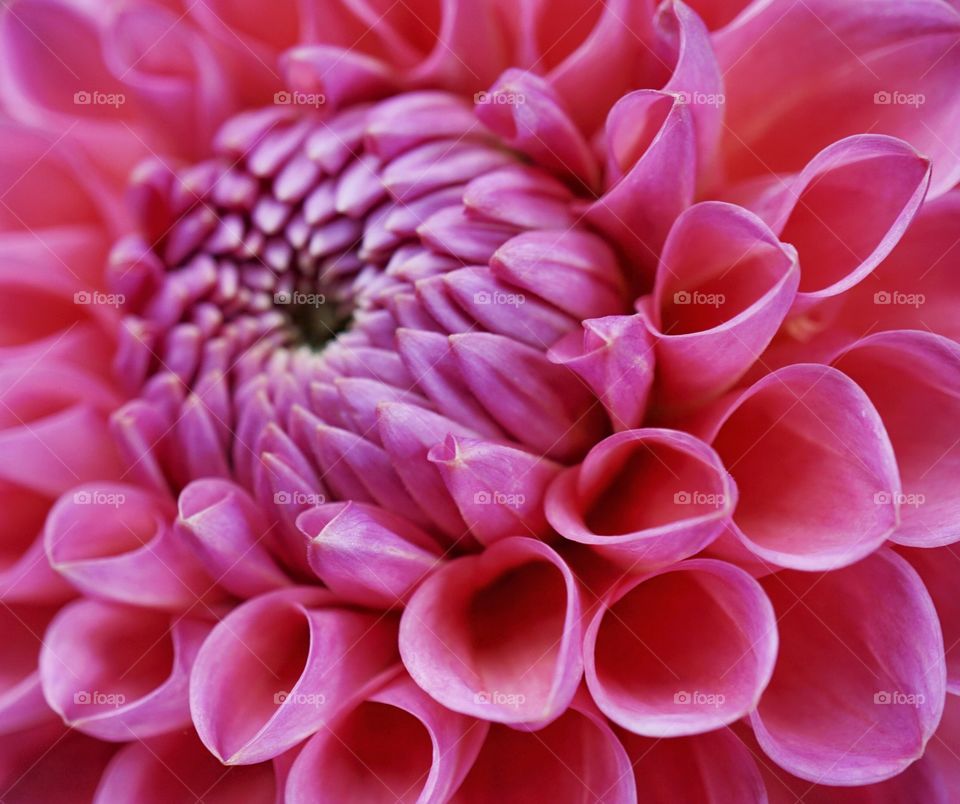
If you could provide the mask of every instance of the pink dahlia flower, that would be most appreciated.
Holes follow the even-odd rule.
[[[0,502],[0,802],[291,802],[467,802],[960,803],[960,426],[960,10],[945,0],[350,0],[10,0],[0,14]]]

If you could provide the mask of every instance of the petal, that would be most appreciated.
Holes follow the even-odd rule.
[[[331,594],[318,588],[297,587],[261,595],[235,609],[215,627],[198,654],[191,679],[190,704],[194,724],[205,746],[225,764],[251,764],[275,757],[318,730],[365,692],[364,688],[394,664],[396,653],[395,622],[387,617],[337,607]]]
[[[713,445],[736,484],[740,496],[733,517],[733,532],[739,543],[760,558],[778,566],[807,570],[832,569],[851,564],[878,548],[897,526],[897,505],[900,483],[895,456],[883,423],[864,392],[850,378],[829,367],[800,364],[771,373],[747,389],[723,400],[714,408],[714,421],[705,428],[704,438]]]
[[[719,202],[703,202],[688,209],[676,220],[664,247],[651,301],[652,326],[656,342],[658,391],[665,403],[691,406],[731,387],[757,359],[778,330],[793,303],[800,276],[795,249],[781,243],[760,219],[739,207]]]
[[[930,158],[935,166],[932,191],[939,195],[960,180],[960,150],[956,133],[960,102],[954,93],[960,61],[956,45],[960,34],[960,14],[946,3],[919,0],[908,5],[889,0],[873,0],[852,4],[818,0],[797,4],[784,0],[774,0],[756,8],[715,36],[714,43],[725,78],[726,106],[725,152],[730,178],[797,170],[818,151],[844,136],[869,131],[901,137]],[[771,98],[778,99],[771,110]]]
[[[599,708],[612,720],[632,732],[651,737],[670,737],[704,733],[735,721],[754,709],[773,672],[778,640],[774,612],[762,588],[746,572],[724,562],[700,559],[681,563],[669,569],[625,581],[597,611],[585,635],[584,650],[587,684]]]
[[[274,804],[277,796],[277,781],[272,767],[268,764],[225,768],[201,743],[194,732],[190,730],[129,743],[116,754],[104,772],[93,804],[192,804],[199,799],[210,804],[224,804],[241,799],[252,804]]]
[[[199,620],[183,618],[174,620],[162,613],[106,602],[82,600],[66,606],[52,622],[46,633],[40,659],[40,674],[46,700],[68,725],[100,739],[118,741],[151,736],[189,724],[188,685],[190,670],[201,643],[210,630],[210,625]]]
[[[960,510],[960,500],[956,480],[960,464],[960,347],[953,341],[926,332],[904,331],[879,333],[860,340],[835,359],[832,364],[852,378],[868,395],[879,413],[892,442],[902,483],[902,493],[899,499],[900,524],[891,539],[903,545],[933,547],[960,541],[957,521]]]
[[[765,220],[781,240],[795,246],[799,254],[801,276],[795,311],[802,312],[817,302],[843,292],[863,280],[892,250],[919,209],[926,192],[930,174],[930,163],[904,142],[888,137],[873,135],[862,135],[847,138],[824,149],[795,177],[770,179],[769,186],[747,205]]]
[[[216,584],[204,569],[187,539],[173,527],[175,508],[170,500],[126,484],[87,484],[64,495],[52,508],[45,528],[45,548],[51,565],[81,591],[94,597],[173,610],[189,610],[205,596],[217,597]]]
[[[456,790],[473,763],[486,734],[487,725],[443,708],[421,690],[404,674],[377,692],[340,720],[334,728],[321,732],[309,741],[294,763],[287,784],[287,799],[290,803],[357,801],[372,802],[423,801],[447,801],[451,793]]]
[[[884,549],[852,566],[815,577],[805,573],[782,572],[765,579],[764,585],[777,613],[780,635],[780,655],[772,680],[751,721],[764,752],[779,765],[795,775],[818,784],[862,785],[893,777],[919,757],[939,721],[944,706],[945,674],[942,637],[933,604],[918,576],[903,559]]]
[[[630,762],[618,740],[604,720],[585,709],[570,708],[558,719],[548,726],[533,733],[512,729],[496,723],[492,724],[479,755],[464,783],[451,800],[452,804],[479,804],[490,801],[491,790],[496,789],[497,800],[509,804],[541,800],[548,789],[551,802],[570,804],[586,801],[608,801],[635,804],[633,773]]]
[[[54,606],[12,603],[5,603],[0,606],[0,639],[3,645],[4,661],[3,673],[0,677],[0,733],[16,732],[55,719],[44,698],[37,667],[46,628],[58,609]]]
[[[543,513],[543,500],[546,487],[559,471],[559,466],[547,459],[507,445],[451,435],[428,452],[428,459],[437,466],[445,484],[472,533],[481,544],[487,545],[506,537],[516,535],[544,536],[550,530]]]
[[[620,432],[602,441],[590,451],[580,466],[565,470],[549,487],[545,507],[548,522],[565,538],[592,546],[595,550],[629,568],[653,566],[676,561],[699,552],[720,534],[736,506],[737,492],[714,450],[686,432],[650,428]]]
[[[400,632],[400,651],[407,668],[416,683],[447,708],[493,722],[542,725],[556,719],[571,701],[582,672],[580,653],[581,602],[576,580],[562,558],[544,543],[522,536],[499,541],[477,556],[464,557],[449,563],[420,586],[403,613]]]
[[[310,509],[298,517],[298,527],[310,541],[308,552],[310,565],[327,587],[344,600],[364,606],[388,609],[404,604],[417,585],[439,565],[442,557],[440,547],[431,536],[397,514],[352,500],[344,505],[339,503],[320,507],[330,510],[330,514]]]

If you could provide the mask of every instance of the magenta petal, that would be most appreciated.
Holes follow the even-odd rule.
[[[541,351],[503,336],[479,332],[450,335],[450,341],[465,381],[477,399],[504,430],[522,444],[555,459],[566,459],[579,455],[606,430],[603,413],[586,386],[565,367],[551,363]]]
[[[947,672],[947,691],[960,696],[960,597],[956,593],[956,574],[960,566],[960,559],[955,549],[947,546],[936,548],[898,548],[898,553],[905,558],[918,573],[935,605],[943,634]]]
[[[922,547],[940,546],[960,540],[957,524],[960,513],[960,491],[957,480],[960,469],[960,347],[953,341],[926,332],[900,331],[879,333],[860,340],[835,359],[832,364],[852,378],[867,394],[877,409],[892,442],[902,483],[902,494],[898,499],[900,524],[890,539],[901,544]]]
[[[781,243],[760,219],[740,207],[720,202],[703,202],[688,209],[677,219],[664,246],[651,303],[651,317],[656,342],[658,390],[662,398],[674,404],[691,406],[732,386],[760,356],[777,331],[793,303],[800,276],[795,249]]]
[[[478,93],[476,97],[476,113],[478,118],[502,138],[504,143],[528,156],[536,163],[555,173],[577,180],[590,188],[597,183],[599,171],[593,156],[585,140],[568,114],[560,97],[547,81],[531,73],[510,69],[501,76],[488,92]]]
[[[267,539],[272,529],[255,503],[243,489],[231,482],[211,478],[194,481],[181,492],[178,502],[179,512],[178,527],[187,534],[207,570],[219,585],[242,599],[288,585],[290,581],[267,550]]]
[[[571,707],[550,725],[531,734],[495,723],[491,725],[478,757],[462,786],[450,800],[452,804],[485,804],[491,800],[491,791],[496,790],[496,800],[505,804],[525,804],[532,801],[542,801],[546,795],[553,802],[609,801],[625,804],[635,804],[634,776],[630,760],[617,738],[606,722],[590,710]]]
[[[298,517],[298,527],[310,541],[308,555],[311,567],[328,588],[344,600],[364,606],[387,609],[402,605],[419,583],[440,564],[441,548],[430,535],[395,513],[353,501],[344,504],[336,503],[320,508],[330,509],[333,515],[309,510]]]
[[[174,620],[159,612],[92,600],[82,600],[69,605],[60,612],[47,630],[40,659],[40,672],[45,695],[50,705],[71,727],[105,740],[120,741],[151,736],[189,724],[188,688],[190,671],[201,643],[211,629],[208,623],[182,617]]]
[[[196,728],[206,747],[226,764],[251,764],[275,757],[327,724],[342,709],[364,693],[364,687],[396,662],[396,621],[385,615],[375,615],[337,607],[331,594],[318,588],[298,587],[262,595],[238,607],[216,626],[199,651],[191,678],[190,707]]]
[[[404,674],[388,684],[339,720],[335,726],[321,732],[309,741],[294,763],[287,781],[286,796],[290,803],[359,801],[368,802],[445,802],[458,787],[473,764],[487,731],[487,725],[443,708],[421,690]]]
[[[795,310],[800,313],[826,298],[839,294],[863,280],[893,249],[918,211],[926,193],[930,178],[930,162],[901,140],[874,135],[858,135],[843,140],[823,149],[795,177],[771,179],[767,190],[749,204],[782,240],[795,246],[799,254],[801,274]]]
[[[527,165],[513,165],[484,175],[472,180],[462,192],[463,203],[470,214],[485,219],[525,229],[560,229],[572,227],[577,219],[571,207],[573,194],[564,184],[547,173]]]
[[[76,587],[88,594],[121,602],[185,611],[207,595],[217,596],[216,584],[204,569],[187,538],[172,525],[176,510],[171,500],[130,485],[106,483],[81,486],[63,496],[52,508],[45,528],[45,547],[50,564]]]
[[[489,721],[540,726],[557,718],[570,703],[583,672],[580,651],[582,607],[577,581],[561,557],[544,543],[523,536],[499,541],[480,554],[452,561],[424,582],[411,599],[400,622],[400,651],[407,669],[418,684],[445,707]]]
[[[433,447],[428,454],[429,460],[435,464],[473,536],[484,546],[506,537],[518,535],[543,536],[550,530],[542,511],[545,488],[561,468],[550,460],[504,444],[450,435],[444,442]]]
[[[730,729],[719,729],[705,734],[671,739],[656,739],[643,737],[627,732],[621,732],[617,735],[630,757],[636,780],[638,800],[650,804],[672,804],[676,801],[749,804],[767,804],[767,793],[758,766],[764,759],[755,760],[750,751]]]
[[[564,365],[578,374],[590,387],[603,404],[615,429],[620,430],[635,428],[640,425],[646,412],[648,399],[654,379],[653,354],[653,341],[643,317],[638,314],[630,316],[611,316],[581,321],[582,332],[573,332],[552,346],[547,356],[553,362]]]
[[[733,532],[740,543],[755,555],[777,566],[809,570],[834,569],[851,564],[876,550],[896,528],[900,481],[893,449],[882,422],[865,393],[845,375],[827,366],[796,364],[773,372],[742,392],[737,392],[717,404],[704,437],[712,444],[735,481],[740,495],[733,517]],[[784,474],[784,456],[789,458],[789,474]]]
[[[960,176],[960,163],[956,125],[960,101],[954,92],[960,67],[960,14],[948,3],[920,0],[906,4],[871,0],[855,3],[837,3],[830,0],[806,0],[802,4],[777,1],[755,6],[712,39],[724,74],[726,100],[724,137],[728,177],[733,178],[799,170],[815,153],[843,137],[869,131],[900,137],[931,158],[934,166],[933,192],[939,194],[956,185]],[[882,189],[879,184],[863,188],[865,195]],[[771,109],[771,99],[777,99],[776,111]]]
[[[720,534],[736,506],[737,490],[713,449],[697,438],[681,431],[650,428],[620,432],[602,441],[590,451],[581,465],[565,470],[549,487],[545,507],[548,522],[565,538],[592,546],[595,550],[628,567],[644,567],[676,561],[699,552]]]
[[[698,558],[643,577],[625,580],[598,611],[585,633],[584,652],[587,684],[599,708],[616,723],[633,732],[652,737],[669,737],[703,733],[734,722],[753,710],[773,672],[778,640],[773,608],[759,584],[744,571],[727,563]]]
[[[817,576],[783,571],[763,581],[777,613],[780,635],[780,654],[774,676],[751,720],[757,737],[766,754],[791,773],[818,784],[863,785],[892,777],[920,757],[943,712],[946,676],[943,641],[934,606],[919,577],[902,558],[884,549],[852,566]]]
[[[277,781],[271,764],[225,768],[190,731],[172,733],[141,741],[133,741],[116,754],[104,772],[93,804],[193,804],[200,799],[211,804],[224,804],[239,800],[253,804],[275,804],[277,797]]]
[[[622,97],[608,114],[606,133],[608,157],[606,191],[587,211],[589,221],[616,241],[633,260],[640,279],[647,280],[653,275],[659,253],[673,220],[693,201],[696,181],[696,148],[694,122],[690,108],[675,95],[648,90],[639,90]]]

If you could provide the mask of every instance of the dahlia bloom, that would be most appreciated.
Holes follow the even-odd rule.
[[[0,14],[0,501],[0,802],[658,802],[960,802],[960,563],[960,109],[960,10],[945,0],[399,0],[115,0],[12,0]]]

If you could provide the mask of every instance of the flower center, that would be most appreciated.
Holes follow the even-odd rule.
[[[546,359],[547,348],[580,328],[581,319],[626,311],[628,302],[617,259],[606,243],[579,223],[576,195],[567,185],[508,150],[477,120],[469,103],[444,92],[415,92],[323,117],[280,106],[245,113],[228,122],[215,140],[212,159],[175,173],[158,164],[143,167],[132,193],[143,231],[117,245],[113,272],[127,300],[119,367],[141,404],[151,406],[151,428],[176,442],[158,453],[156,470],[176,487],[206,473],[229,474],[254,487],[265,463],[274,489],[327,487],[324,499],[368,499],[408,513],[429,504],[406,505],[396,495],[417,496],[401,482],[393,496],[364,486],[362,468],[349,479],[325,480],[347,443],[368,462],[395,463],[380,423],[383,403],[410,405],[461,429],[563,460],[581,455],[602,432],[597,407],[569,370]],[[531,429],[519,404],[545,403],[556,388],[555,412]],[[129,438],[147,439],[141,406]],[[444,518],[419,510],[411,519]]]

